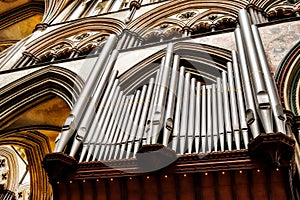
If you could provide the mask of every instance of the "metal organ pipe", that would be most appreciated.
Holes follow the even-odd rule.
[[[266,85],[267,90],[270,98],[271,106],[274,117],[276,127],[276,131],[283,133],[286,133],[285,126],[286,117],[283,111],[283,108],[281,104],[278,96],[278,92],[273,80],[274,78],[271,74],[268,65],[263,46],[258,29],[255,25],[251,26],[254,39],[256,48],[257,50],[260,63],[264,77],[264,78]]]
[[[257,103],[258,113],[260,117],[261,121],[266,133],[272,133],[273,131],[272,119],[270,101],[266,88],[262,71],[258,57],[255,43],[252,32],[251,26],[248,18],[248,14],[246,10],[242,9],[239,13],[239,17],[241,29],[241,33],[242,39],[245,45],[246,53],[249,62],[250,70],[252,81],[254,88],[254,93]]]
[[[187,138],[187,145],[189,155],[191,152],[192,154],[192,149],[193,145],[195,128],[195,97],[196,79],[194,78],[191,79],[190,87],[189,104],[189,112],[187,117],[188,121]]]
[[[102,51],[97,59],[93,69],[92,70],[82,91],[79,96],[70,114],[66,120],[64,124],[61,132],[58,137],[56,141],[56,145],[55,152],[62,152],[69,140],[75,132],[82,117],[85,109],[87,107],[91,93],[94,87],[93,86],[97,84],[99,78],[104,69],[109,56],[117,41],[117,35],[110,35]]]
[[[178,78],[178,70],[180,58],[179,55],[174,55],[174,58],[172,70],[170,80],[170,84],[168,94],[167,102],[166,107],[166,111],[164,124],[163,131],[163,145],[168,146],[168,143],[170,135],[173,130],[174,124],[174,119],[173,119],[175,104]]]
[[[252,137],[248,135],[248,125],[251,130],[252,136],[256,137],[260,132],[259,128],[258,113],[265,130],[273,131],[273,125],[267,120],[272,120],[271,110],[274,114],[277,131],[285,132],[285,119],[276,90],[276,86],[270,78],[270,74],[258,31],[254,25],[250,28],[246,13],[241,12],[240,17],[242,29],[242,34],[238,27],[235,32],[238,54],[232,50],[232,62],[227,62],[227,72],[223,71],[220,77],[216,77],[216,83],[203,85],[183,67],[179,69],[180,55],[174,55],[174,47],[172,43],[168,44],[165,57],[163,57],[155,78],[150,78],[149,83],[143,86],[132,95],[125,95],[120,86],[117,77],[117,71],[112,70],[118,54],[117,49],[112,53],[110,59],[103,64],[107,68],[98,71],[100,76],[94,82],[94,86],[84,93],[88,98],[83,111],[72,111],[78,113],[85,111],[85,115],[81,113],[81,117],[73,130],[77,132],[70,152],[70,156],[75,156],[82,141],[83,147],[79,161],[120,159],[134,157],[141,145],[148,144],[155,144],[159,142],[170,147],[179,154],[204,153],[215,151],[221,151],[245,148]],[[247,43],[247,37],[254,41],[256,46]],[[66,144],[62,148],[59,140],[57,149],[64,148]],[[125,44],[125,31],[122,40]],[[73,121],[66,123],[72,126]],[[240,138],[240,134],[242,134],[243,144]],[[254,51],[249,47],[255,47]],[[65,141],[67,136],[63,136]],[[71,118],[67,120],[75,120]]]
[[[183,96],[184,78],[185,69],[184,67],[180,67],[179,79],[178,83],[177,98],[175,110],[174,125],[173,134],[172,149],[177,152],[178,143],[180,130],[180,124],[182,108],[183,100]]]
[[[190,73],[186,73],[185,76],[184,86],[183,95],[183,100],[180,125],[180,132],[179,130],[180,135],[179,140],[180,150],[180,154],[184,154],[186,147],[185,149],[186,144],[188,128],[188,122],[189,102],[190,83],[191,74]]]
[[[196,85],[196,97],[195,114],[195,152],[198,153],[199,153],[200,145],[200,137],[201,137],[200,133],[201,129],[201,96],[201,82],[197,82]]]
[[[154,78],[151,78],[149,82],[149,84],[147,92],[145,99],[142,113],[137,132],[137,134],[134,146],[134,157],[135,155],[135,154],[138,150],[139,146],[142,145],[142,141],[143,139],[146,140],[146,135],[143,134],[145,129],[146,124],[146,120],[147,114],[151,100],[152,92],[153,94],[154,82]]]
[[[232,64],[233,63],[229,62],[227,64],[227,68],[229,87],[230,104],[231,112],[231,119],[234,136],[235,146],[236,144],[236,149],[240,150],[240,130],[239,117],[237,109],[236,90],[236,88],[234,82],[234,78],[233,73]]]
[[[241,83],[241,81],[239,69],[239,65],[237,55],[235,51],[233,49],[232,54],[232,58],[233,66],[234,76],[236,91],[239,115],[240,125],[242,135],[245,147],[246,149],[249,142],[248,129],[246,119],[246,114],[244,102],[243,91]]]
[[[232,150],[232,137],[231,116],[229,102],[228,94],[227,77],[226,72],[223,71],[222,74],[222,80],[223,94],[224,112],[225,116],[226,114],[225,121],[225,127],[228,150]]]
[[[243,78],[242,84],[245,97],[246,117],[247,123],[250,127],[252,134],[253,137],[259,136],[260,132],[258,124],[258,118],[253,93],[251,82],[252,82],[250,78],[247,66],[247,61],[245,53],[242,39],[241,35],[240,28],[236,28],[235,32],[236,44],[237,46],[241,70],[240,71],[242,75],[242,80]]]

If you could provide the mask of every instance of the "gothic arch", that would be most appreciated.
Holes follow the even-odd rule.
[[[7,161],[8,166],[9,170],[9,176],[10,176],[8,180],[7,187],[6,189],[12,191],[16,191],[16,190],[18,187],[18,183],[19,182],[15,181],[19,179],[19,166],[17,158],[15,152],[7,147],[3,146],[0,146],[0,156],[4,157]]]
[[[279,66],[275,75],[275,78],[277,82],[279,91],[280,98],[281,98],[286,109],[290,110],[296,115],[300,115],[300,42],[298,42],[287,54],[287,55],[282,61]]]
[[[35,55],[39,53],[42,49],[45,49],[52,45],[53,43],[57,43],[57,41],[62,41],[66,38],[70,37],[77,34],[89,31],[97,31],[109,34],[120,34],[124,28],[125,27],[124,23],[118,20],[109,18],[91,18],[87,20],[82,21],[84,20],[75,21],[64,26],[54,29],[54,30],[44,34],[40,37],[28,44],[28,47],[26,51],[31,53]]]
[[[231,51],[208,45],[201,44],[188,42],[179,42],[174,45],[174,50],[176,54],[180,55],[180,67],[181,65],[185,66],[187,71],[203,80],[205,82],[215,82],[217,77],[221,77],[221,72],[227,69],[226,65],[228,61],[231,61]],[[133,91],[141,85],[147,80],[155,74],[159,67],[161,59],[164,55],[165,49],[158,51],[124,72],[119,79],[121,84],[121,86],[125,93],[129,93]]]
[[[166,18],[173,15],[182,13],[186,11],[190,11],[192,9],[211,9],[220,10],[236,17],[238,12],[241,8],[245,8],[248,3],[247,1],[228,1],[224,0],[217,3],[215,1],[211,0],[202,1],[198,0],[199,1],[172,1],[154,9],[142,15],[133,21],[128,25],[128,29],[136,32],[142,34],[147,30],[152,27],[154,27],[159,20]]]
[[[74,73],[66,69],[53,66],[49,66],[51,67],[44,68],[34,72],[22,78],[17,80],[2,88],[0,95],[0,105],[4,112],[1,112],[0,121],[0,125],[1,129],[3,129],[11,124],[13,119],[23,113],[27,110],[55,96],[59,97],[65,101],[69,107],[72,107],[75,100],[79,94],[81,89],[83,86],[83,81]]]

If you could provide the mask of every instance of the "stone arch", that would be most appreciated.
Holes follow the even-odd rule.
[[[277,82],[280,98],[285,108],[292,111],[295,115],[299,115],[300,113],[300,42],[298,42],[287,54],[287,55],[280,63],[275,75],[275,78]]]
[[[220,77],[222,71],[226,71],[227,68],[226,63],[231,60],[231,51],[208,45],[201,44],[188,42],[179,42],[174,45],[174,50],[176,54],[180,55],[180,66],[182,65],[186,67],[187,71],[188,71],[195,76],[197,76],[205,82],[210,83],[215,82],[217,77]],[[156,73],[160,65],[161,58],[164,56],[164,49],[158,51],[140,62],[123,73],[119,78],[121,86],[125,93],[130,93],[140,86],[144,84],[151,77]]]

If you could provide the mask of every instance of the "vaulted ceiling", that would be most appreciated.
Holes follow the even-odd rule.
[[[44,0],[0,0],[0,52],[25,37],[32,33],[36,25],[42,21],[44,10]]]

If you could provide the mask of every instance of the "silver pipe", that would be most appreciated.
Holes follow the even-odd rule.
[[[212,141],[214,151],[217,151],[218,149],[218,137],[219,139],[218,130],[218,113],[217,96],[217,92],[216,85],[214,84],[212,84],[212,120],[212,137],[213,143]]]
[[[175,55],[171,74],[170,86],[169,88],[168,99],[165,117],[164,126],[163,141],[163,145],[168,146],[169,138],[174,126],[173,122],[174,123],[173,119],[174,115],[174,109],[176,97],[176,91],[178,79],[178,70],[180,59],[179,55]]]
[[[239,55],[239,59],[241,68],[240,73],[241,71],[243,81],[242,82],[243,89],[245,97],[246,118],[247,122],[247,123],[250,127],[252,134],[254,138],[258,136],[260,132],[258,124],[258,117],[257,115],[253,92],[250,78],[247,66],[246,55],[244,50],[243,43],[240,31],[240,28],[236,28],[235,33],[235,37]]]
[[[207,125],[207,130],[206,134],[207,140],[207,151],[210,152],[212,151],[212,140],[213,134],[212,127],[213,129],[212,122],[212,87],[211,85],[207,85],[206,87],[207,105],[207,114],[206,112],[207,121],[206,119]]]
[[[188,153],[191,154],[192,152],[192,148],[194,139],[195,127],[195,97],[196,79],[192,77],[190,87],[189,104],[189,109],[187,119],[188,117],[188,124],[187,137]]]
[[[111,76],[110,78],[107,86],[102,99],[101,100],[100,104],[93,119],[93,121],[91,125],[88,130],[88,132],[86,138],[84,138],[83,143],[83,148],[81,152],[81,155],[79,161],[81,163],[86,155],[91,140],[93,135],[94,135],[95,131],[96,128],[102,113],[103,109],[106,104],[107,99],[113,86],[113,84],[115,80],[117,75],[117,71],[114,71]]]
[[[182,107],[183,101],[183,96],[184,78],[185,69],[184,67],[180,67],[179,77],[177,93],[177,98],[175,110],[174,124],[174,128],[172,138],[173,138],[172,143],[172,148],[176,153],[178,144],[180,127],[180,119]]]
[[[232,134],[231,119],[231,115],[229,107],[228,89],[227,82],[227,77],[226,72],[223,71],[222,74],[222,78],[223,94],[224,112],[225,115],[226,113],[225,122],[225,127],[227,142],[228,150],[232,151]]]
[[[106,160],[107,157],[112,145],[114,145],[114,141],[115,142],[117,137],[116,130],[118,123],[119,125],[121,114],[125,109],[125,100],[126,96],[124,95],[122,91],[121,92],[122,96],[121,97],[120,104],[117,111],[116,115],[115,120],[112,124],[112,126],[109,132],[110,134],[109,138],[106,144],[103,148],[104,154],[102,158],[104,160]]]
[[[127,107],[126,112],[124,116],[124,119],[120,130],[119,133],[118,139],[115,147],[116,149],[114,153],[114,159],[117,159],[118,154],[119,156],[120,147],[122,143],[126,128],[128,122],[131,109],[133,105],[134,99],[134,95],[133,95],[129,98],[129,102]],[[121,153],[120,154],[121,156]]]
[[[107,64],[101,77],[99,82],[91,96],[91,99],[88,106],[87,107],[78,127],[77,132],[74,139],[71,150],[69,155],[74,157],[80,146],[82,142],[88,133],[88,130],[93,119],[95,115],[98,103],[100,100],[104,91],[105,87],[108,83],[108,79],[113,69],[113,67],[118,56],[118,51],[114,50]],[[117,75],[118,71],[114,71],[113,74],[113,78],[114,80]]]
[[[207,116],[207,108],[206,97],[207,99],[206,91],[206,87],[204,84],[202,87],[202,101],[201,118],[201,150],[199,150],[203,153],[205,153],[207,150],[207,137],[206,133],[207,129],[207,120],[206,122]]]
[[[102,144],[106,144],[104,143],[104,139],[109,133],[107,130],[110,120],[112,120],[111,117],[115,108],[117,103],[117,99],[120,94],[120,86],[117,86],[117,87],[114,93],[113,98],[111,102],[111,104],[108,111],[104,122],[103,125],[99,131],[100,133],[100,137],[98,137],[98,139],[96,143],[94,152],[95,160],[97,160],[97,155],[99,160],[100,148]],[[98,131],[97,129],[96,131]]]
[[[280,102],[279,98],[278,93],[274,79],[270,72],[265,54],[263,46],[258,29],[255,25],[252,25],[252,30],[255,43],[258,54],[259,59],[264,77],[266,85],[267,90],[270,98],[272,111],[274,116],[275,121],[276,129],[277,132],[286,133],[285,126],[286,117],[283,111],[283,108]]]
[[[114,136],[114,138],[110,146],[110,152],[108,149],[105,154],[108,154],[109,151],[108,159],[107,157],[108,161],[109,160],[113,158],[117,144],[118,138],[119,140],[122,125],[124,121],[126,111],[127,111],[130,102],[130,98],[132,98],[132,96],[124,96],[122,100],[123,100],[122,105],[122,112],[120,114],[118,123],[114,125],[112,133]]]
[[[237,108],[237,104],[235,88],[234,79],[233,73],[232,64],[231,62],[227,62],[227,69],[229,88],[230,103],[231,115],[231,122],[234,134],[234,139],[237,151],[238,150],[240,150],[240,128],[238,112]]]
[[[186,102],[182,104],[180,130],[179,134],[180,134],[179,144],[180,146],[180,153],[181,155],[184,154],[186,149],[187,149],[186,145],[187,141],[188,125],[189,106],[188,102],[189,102],[190,84],[191,75],[190,73],[186,73],[185,76],[184,86],[183,97],[183,102]]]
[[[97,136],[96,142],[94,143],[95,147],[92,161],[96,160],[97,157],[99,153],[100,144],[101,144],[106,133],[106,130],[112,113],[115,106],[116,101],[120,91],[120,86],[118,86],[119,82],[118,78],[113,85],[116,85],[111,92],[112,92],[112,97],[108,100],[107,111],[105,111],[105,115],[103,116],[103,120],[102,122],[100,118],[100,121],[96,129],[94,134],[98,135]],[[104,115],[104,112],[103,113]]]
[[[89,101],[88,101],[91,93],[93,89],[97,82],[100,75],[104,69],[108,58],[110,54],[110,53],[114,47],[117,40],[117,36],[115,35],[110,35],[103,49],[103,50],[97,59],[95,64],[88,78],[86,83],[79,96],[74,106],[64,124],[58,140],[57,141],[56,145],[55,152],[62,152],[64,148],[76,130],[80,120],[82,117],[85,109]]]
[[[166,52],[165,60],[162,70],[163,68],[161,83],[162,84],[158,86],[159,90],[157,101],[157,103],[155,107],[152,124],[153,129],[152,134],[152,144],[156,144],[158,140],[159,134],[160,134],[164,118],[167,93],[169,86],[170,71],[173,60],[173,58],[174,44],[170,43],[167,45]]]
[[[107,101],[100,105],[102,107],[103,105],[103,110],[101,114],[100,119],[98,123],[96,123],[95,128],[93,127],[94,129],[92,133],[91,131],[92,136],[91,140],[89,142],[88,152],[87,156],[87,160],[89,160],[91,155],[92,155],[93,151],[94,153],[95,144],[100,136],[100,129],[102,126],[104,122],[106,116],[113,97],[113,95],[116,89],[118,84],[118,80],[116,79],[114,82],[113,86],[109,94]]]
[[[199,153],[200,145],[200,140],[201,122],[201,89],[201,82],[197,82],[196,95],[196,100],[195,117],[195,152],[198,153]]]
[[[128,141],[130,136],[133,123],[137,113],[136,113],[138,105],[139,99],[140,99],[141,91],[139,90],[137,90],[134,96],[135,96],[134,99],[132,107],[130,111],[130,114],[128,119],[127,126],[126,126],[124,134],[121,145],[121,149],[119,158],[122,159],[124,157],[126,145],[128,144]]]
[[[147,90],[147,85],[144,85],[141,92],[140,98],[137,103],[138,104],[136,113],[134,117],[134,119],[131,130],[129,133],[129,138],[127,144],[127,149],[126,158],[128,159],[132,153],[131,154],[132,147],[135,141],[134,142],[138,128],[139,121],[141,117],[141,114],[144,102],[145,97]]]
[[[105,136],[103,140],[102,144],[100,144],[100,147],[98,160],[99,160],[103,159],[103,155],[105,150],[105,147],[110,143],[111,143],[113,136],[111,133],[112,129],[114,123],[116,123],[116,118],[118,111],[119,113],[122,97],[124,96],[123,91],[120,91],[119,93],[116,101],[115,104],[112,104],[111,108],[113,108],[113,110],[111,118],[110,118],[108,126],[106,131],[105,132]]]
[[[159,92],[159,85],[162,79],[163,71],[163,66],[165,61],[165,57],[163,57],[161,61],[161,64],[159,69],[158,69],[155,81],[154,89],[153,93],[153,97],[152,97],[148,114],[147,121],[146,129],[145,130],[146,134],[145,134],[147,137],[146,144],[150,144],[151,142],[152,126],[152,122],[153,114],[155,111],[155,104],[156,104]]]
[[[236,51],[232,50],[232,58],[234,75],[236,91],[237,95],[237,99],[239,115],[240,125],[241,130],[245,147],[247,150],[247,145],[249,142],[248,129],[246,119],[246,114],[244,102],[243,91],[241,83],[241,81],[239,69],[239,65],[237,56]]]
[[[266,90],[265,84],[262,72],[257,54],[256,47],[247,13],[247,11],[242,9],[239,13],[239,17],[240,23],[241,28],[242,38],[245,44],[248,59],[252,78],[254,87],[255,95],[257,101],[258,113],[260,117],[263,126],[266,133],[273,133],[273,128],[270,101],[269,96]]]
[[[224,123],[225,125],[224,119],[224,115],[223,92],[221,81],[221,78],[217,78],[217,95],[218,113],[218,129],[220,144],[221,151],[224,151],[225,149],[225,138]]]
[[[264,23],[265,21],[265,20],[263,16],[261,11],[258,11],[258,18],[260,23]]]
[[[140,145],[141,143],[142,145],[143,134],[145,127],[146,123],[146,119],[149,107],[151,100],[151,96],[153,91],[154,85],[154,78],[151,78],[149,82],[149,84],[147,92],[145,99],[143,108],[140,121],[139,124],[136,136],[136,138],[134,146],[134,157],[136,153],[137,152]]]

